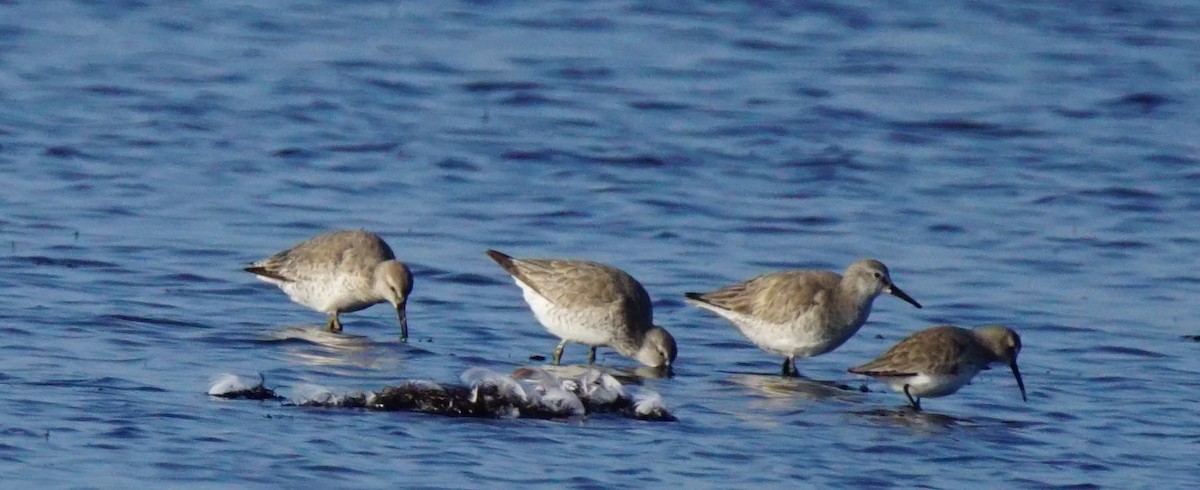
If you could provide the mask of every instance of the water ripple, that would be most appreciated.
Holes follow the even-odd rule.
[[[1130,4],[979,3],[873,5],[835,2],[513,3],[279,2],[260,5],[214,0],[196,13],[158,2],[0,2],[0,165],[7,178],[1,191],[5,309],[1,412],[16,423],[0,446],[0,459],[46,470],[4,474],[10,487],[130,487],[152,479],[166,484],[304,486],[342,476],[373,486],[446,487],[494,479],[507,483],[597,487],[682,485],[771,486],[1013,485],[1036,487],[1195,487],[1196,387],[1194,297],[1200,283],[1187,266],[1198,243],[1195,153],[1196,109],[1187,65],[1200,15],[1191,3],[1159,0]],[[606,261],[634,272],[655,299],[655,319],[675,334],[681,353],[675,377],[644,382],[674,404],[684,422],[650,425],[628,420],[482,421],[222,402],[199,395],[214,367],[269,376],[285,391],[307,384],[367,390],[403,379],[450,379],[471,365],[506,371],[552,349],[557,340],[539,325],[512,284],[480,252],[488,248]],[[805,374],[868,393],[779,380],[777,357],[757,349],[729,324],[684,304],[680,292],[726,284],[770,270],[807,267],[838,270],[857,257],[879,257],[927,308],[917,311],[880,298],[865,329],[836,351],[802,363]],[[415,340],[400,344],[387,306],[348,313],[341,344],[315,332],[323,318],[238,270],[246,263],[322,230],[362,227],[382,232],[417,277],[409,307]],[[928,401],[925,417],[906,415],[903,398],[844,372],[906,335],[935,322],[971,325],[1003,321],[1022,332],[1030,402],[1021,403],[1011,380],[994,371],[952,396]],[[601,349],[603,366],[629,368],[628,360]],[[300,323],[308,334],[262,342]],[[654,448],[631,467],[628,448]],[[511,471],[514,458],[538,472]]]

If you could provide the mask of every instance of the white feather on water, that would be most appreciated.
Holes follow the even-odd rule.
[[[469,386],[476,389],[473,393],[471,401],[475,401],[479,387],[493,387],[497,389],[499,396],[509,400],[528,402],[528,394],[518,381],[509,376],[503,375],[487,369],[475,367],[465,371],[460,375],[460,379]]]
[[[334,404],[339,403],[345,399],[346,395],[338,395],[331,389],[324,386],[313,384],[299,384],[293,390],[293,398],[297,404],[311,403],[324,404]]]
[[[644,417],[653,416],[659,416],[668,412],[665,402],[659,393],[649,390],[639,390],[634,396],[634,411],[636,415]]]
[[[582,397],[587,399],[592,403],[604,405],[611,404],[622,398],[629,399],[629,394],[620,381],[608,374],[596,369],[589,369],[579,379]]]
[[[525,386],[528,396],[527,400],[530,405],[546,411],[566,416],[573,416],[584,415],[586,411],[584,404],[573,390],[565,388],[570,383],[576,383],[571,380],[561,380],[552,374],[540,368],[521,367],[515,370],[512,376]]]
[[[212,377],[212,383],[207,393],[208,395],[217,396],[225,395],[232,392],[247,390],[254,385],[245,379],[234,374],[225,373]]]

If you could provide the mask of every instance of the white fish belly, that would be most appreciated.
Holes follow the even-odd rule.
[[[523,289],[524,298],[540,323],[551,333],[566,341],[590,345],[607,345],[611,343],[619,327],[609,309],[600,307],[592,308],[563,308],[552,303],[519,280],[515,282]]]

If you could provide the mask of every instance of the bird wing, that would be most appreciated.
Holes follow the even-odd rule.
[[[252,264],[243,269],[251,273],[284,282],[304,281],[314,277],[329,277],[332,272],[360,266],[372,267],[380,261],[395,259],[394,253],[386,243],[377,235],[361,230],[348,230],[322,234]],[[303,267],[298,266],[302,262]]]
[[[969,331],[957,327],[947,326],[940,326],[923,330],[905,338],[876,359],[860,366],[849,369],[849,372],[873,376],[910,376],[920,374],[957,374],[961,359],[967,355],[972,345]]]
[[[802,315],[815,305],[829,300],[829,292],[836,287],[841,278],[839,274],[823,271],[796,270],[768,273],[712,292],[700,294],[690,293],[686,297],[721,308],[730,310],[746,315],[751,315],[772,323],[784,323]]]
[[[517,259],[490,249],[487,254],[517,280],[524,284],[555,305],[575,308],[609,306],[616,302],[629,320],[643,320],[649,325],[652,318],[652,308],[649,296],[640,283],[626,273],[614,267],[591,261],[559,259]]]

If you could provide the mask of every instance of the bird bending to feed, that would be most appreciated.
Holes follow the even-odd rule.
[[[559,365],[566,344],[572,342],[590,346],[588,364],[594,363],[597,346],[606,346],[649,367],[670,367],[677,354],[677,347],[674,339],[666,330],[653,324],[651,300],[642,285],[631,276],[617,268],[591,261],[548,259],[517,259],[492,249],[486,253],[512,276],[539,322],[550,332],[562,339],[553,353],[553,364]]]
[[[717,314],[732,322],[745,336],[763,350],[785,356],[782,368],[783,376],[798,376],[794,359],[817,356],[834,350],[855,334],[868,319],[874,299],[882,293],[891,294],[921,309],[920,304],[893,284],[886,266],[877,260],[865,259],[852,263],[842,275],[827,271],[795,270],[769,273],[708,293],[684,293],[689,303]]]
[[[1017,382],[1023,401],[1027,401],[1026,392],[1016,360],[1022,346],[1020,336],[1013,330],[1000,325],[987,325],[973,330],[951,326],[936,326],[918,332],[902,340],[874,361],[848,370],[852,373],[872,376],[889,385],[895,390],[904,393],[914,409],[920,410],[920,398],[948,396],[971,382],[975,375],[992,363],[1003,363],[1009,366]]]
[[[250,265],[244,269],[264,281],[276,285],[286,293],[292,301],[330,315],[327,326],[330,332],[342,332],[339,313],[358,311],[378,303],[391,303],[397,312],[401,333],[401,341],[406,341],[408,336],[406,313],[406,303],[413,286],[413,277],[408,267],[396,259],[392,250],[378,235],[360,230],[324,233]]]

